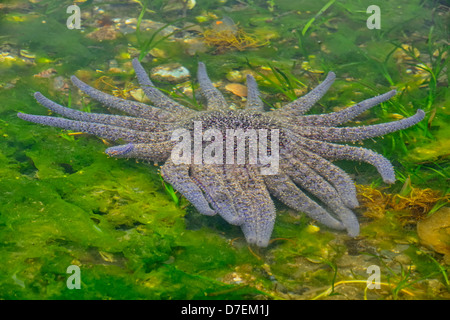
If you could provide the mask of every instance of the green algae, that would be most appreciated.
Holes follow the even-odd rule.
[[[398,289],[390,294],[374,293],[374,299],[403,298],[400,288],[414,289],[415,297],[432,299],[449,297],[442,256],[433,252],[422,253],[415,229],[403,226],[397,212],[390,211],[381,219],[361,218],[362,236],[350,241],[342,234],[314,224],[311,220],[278,204],[280,210],[270,247],[258,250],[248,248],[238,228],[226,224],[218,217],[200,217],[184,199],[177,203],[161,182],[157,167],[148,164],[109,158],[103,152],[106,147],[101,140],[88,135],[70,136],[58,129],[25,123],[15,116],[18,111],[40,114],[47,112],[31,97],[34,91],[50,92],[57,102],[66,102],[66,93],[54,90],[52,79],[37,79],[32,76],[51,67],[66,78],[79,69],[106,69],[107,61],[128,50],[128,43],[136,43],[136,34],[123,35],[112,41],[95,42],[79,32],[65,28],[65,7],[73,2],[42,1],[34,6],[23,0],[24,6],[32,6],[33,15],[17,6],[0,20],[3,34],[0,40],[18,49],[26,49],[37,57],[32,65],[20,59],[0,63],[0,100],[0,260],[0,299],[300,299],[313,298],[320,288],[324,290],[338,281],[367,279],[364,267],[378,263]],[[221,19],[226,14],[247,31],[262,37],[271,29],[276,35],[267,46],[241,52],[203,53],[199,57],[210,67],[212,80],[223,80],[230,69],[245,69],[249,64],[270,67],[280,85],[259,83],[268,104],[290,100],[295,90],[320,82],[324,75],[311,72],[335,70],[339,78],[327,97],[314,107],[313,112],[326,112],[389,90],[393,85],[402,91],[396,98],[361,116],[357,121],[366,125],[375,115],[382,122],[411,114],[420,106],[429,114],[435,109],[435,117],[403,133],[395,133],[364,145],[385,155],[394,162],[400,181],[390,189],[399,193],[408,176],[414,186],[444,190],[449,176],[447,151],[448,139],[448,75],[439,72],[438,62],[445,64],[446,58],[432,59],[434,51],[441,47],[446,32],[436,3],[422,5],[420,1],[402,1],[395,5],[382,2],[382,30],[367,31],[365,10],[373,1],[339,1],[317,16],[327,2],[304,2],[300,5],[291,1],[252,1],[246,10],[225,10],[213,0],[197,5],[183,21],[197,23],[194,17],[212,9]],[[196,58],[184,54],[185,45],[167,37],[156,46],[169,56],[154,62],[178,61],[195,71]],[[399,60],[393,50],[405,42],[420,50],[422,62],[429,63],[434,72],[422,74],[412,67],[421,63],[416,60]],[[343,168],[369,183],[381,184],[381,180],[369,165],[342,163]],[[81,290],[69,290],[66,285],[69,265],[79,265],[81,270]],[[173,20],[162,10],[161,1],[148,3],[156,14],[146,13],[146,17],[168,23]],[[439,293],[420,286],[417,281],[436,281],[445,287]],[[124,9],[122,17],[138,17],[141,10],[137,5]],[[401,269],[394,259],[401,254],[408,256],[413,269],[406,265]],[[363,298],[363,288],[352,296],[336,288],[334,297]],[[80,4],[82,11],[92,13],[92,3]],[[28,16],[23,23],[13,20],[20,15]],[[426,28],[434,13],[434,29]],[[116,78],[131,79],[131,70],[126,74]],[[80,101],[73,94],[73,108]],[[152,36],[142,31],[143,40]],[[105,110],[93,103],[95,111]],[[94,27],[86,25],[87,31],[93,31]],[[310,66],[305,72],[300,66]]]
[[[223,284],[211,278],[195,276],[236,264],[238,257],[228,243],[210,231],[187,231],[183,218],[186,212],[178,207],[164,192],[155,167],[128,161],[109,159],[103,152],[102,142],[96,138],[78,137],[71,141],[64,140],[57,134],[58,130],[40,127],[33,130],[16,130],[16,126],[10,123],[2,129],[9,141],[2,140],[0,193],[2,260],[7,262],[1,266],[1,285],[2,298],[11,299],[106,299],[110,298],[133,299],[175,299],[206,298],[209,292],[216,298],[224,297],[220,292],[232,290],[226,297],[238,299],[263,294],[256,290]],[[65,285],[67,265],[81,265],[83,291],[69,291]],[[21,140],[25,149],[18,150],[10,145],[11,140]],[[167,289],[154,283],[172,283]]]

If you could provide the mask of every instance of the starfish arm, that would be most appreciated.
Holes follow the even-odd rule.
[[[207,74],[205,64],[199,61],[198,66],[198,76],[197,74],[199,84],[201,89],[201,91],[207,102],[207,110],[224,110],[228,109],[228,105],[225,99],[220,91],[216,88],[215,88]]]
[[[246,197],[245,192],[241,185],[239,180],[242,176],[244,169],[240,166],[225,165],[224,170],[224,181],[227,185],[229,189],[232,199],[234,206],[240,217],[241,223],[242,225],[242,216],[247,216],[250,209],[248,206],[248,200]]]
[[[81,131],[81,132],[95,135],[113,141],[120,139],[129,142],[136,142],[140,143],[149,142],[161,142],[170,139],[171,131],[159,132],[151,133],[153,132],[145,132],[108,125],[71,120],[56,117],[32,115],[22,113],[18,113],[18,117],[27,121],[50,126],[57,127],[69,130]]]
[[[247,97],[246,110],[250,110],[254,111],[263,112],[264,110],[264,106],[262,101],[260,97],[260,94],[256,81],[252,75],[248,74],[247,77]]]
[[[148,161],[161,162],[165,161],[170,155],[172,148],[174,144],[172,141],[165,141],[167,142],[155,143],[131,143],[124,145],[120,145],[108,148],[104,151],[107,155],[118,158],[132,158],[148,160]]]
[[[256,171],[253,166],[230,166],[226,168],[226,175],[230,189],[234,189],[233,198],[235,207],[242,220],[241,228],[248,243],[263,247],[267,246],[271,237],[275,221],[276,214],[275,207],[268,191],[262,177]]]
[[[90,113],[64,107],[43,96],[40,92],[36,92],[34,96],[41,105],[65,117],[75,120],[86,122],[91,122],[104,124],[127,128],[140,131],[156,131],[167,130],[173,127],[173,124],[165,122],[131,117],[106,114]]]
[[[305,95],[286,105],[279,109],[272,111],[278,115],[288,116],[291,117],[296,116],[300,116],[304,114],[309,111],[312,106],[325,94],[333,83],[336,77],[333,72],[329,72],[325,80],[308,93]]]
[[[341,124],[345,123],[351,120],[365,111],[379,104],[388,100],[396,94],[396,90],[392,90],[388,92],[368,99],[367,99],[352,106],[339,111],[327,114],[319,115],[307,115],[296,119],[297,124],[303,125],[320,126],[337,126]]]
[[[345,227],[340,221],[336,219],[328,212],[299,189],[289,177],[284,172],[276,175],[270,175],[264,176],[264,180],[268,189],[272,195],[291,208],[303,212],[313,219],[333,229],[340,230],[346,229]]]
[[[200,213],[208,216],[212,216],[216,214],[216,212],[210,208],[209,204],[202,191],[195,182],[189,175],[189,165],[182,164],[178,165],[174,164],[169,157],[166,162],[161,168],[161,174],[165,181],[169,183],[189,201]]]
[[[139,83],[146,95],[155,106],[164,110],[181,115],[188,115],[193,113],[193,110],[189,109],[174,101],[159,90],[155,86],[150,79],[147,73],[137,58],[134,58],[132,64],[134,69]]]
[[[242,223],[242,219],[238,215],[234,207],[232,198],[229,191],[222,178],[223,174],[223,166],[205,165],[191,165],[191,177],[204,193],[207,199],[216,212],[229,223],[235,225],[239,225]]]
[[[340,128],[332,127],[302,127],[301,130],[298,130],[298,134],[311,139],[323,141],[338,142],[357,141],[384,135],[393,132],[408,128],[414,125],[424,119],[425,113],[423,110],[419,109],[415,115],[404,119],[392,122],[367,126],[353,127],[344,127]]]
[[[326,159],[337,160],[343,160],[360,161],[368,163],[374,166],[380,174],[386,183],[395,183],[395,173],[392,164],[383,156],[371,150],[362,148],[345,145],[341,145],[304,138],[300,138],[295,141],[302,147]]]
[[[330,183],[331,183],[338,193],[345,205],[350,208],[355,208],[359,206],[356,193],[356,188],[354,183],[348,174],[340,168],[323,158],[314,153],[304,150],[290,150],[295,156],[296,160],[303,163],[319,174]]]
[[[132,101],[127,100],[112,96],[102,92],[88,85],[77,78],[78,77],[73,76],[71,78],[72,83],[76,86],[82,91],[94,99],[107,106],[112,108],[117,109],[134,116],[141,117],[148,119],[168,121],[175,121],[178,119],[166,111],[153,107],[149,106],[143,103]]]
[[[288,162],[283,165],[283,171],[297,184],[302,188],[318,198],[332,210],[340,219],[346,228],[349,235],[353,237],[357,236],[359,233],[359,223],[354,213],[343,204],[337,191],[323,178],[317,173],[303,163],[291,158]]]

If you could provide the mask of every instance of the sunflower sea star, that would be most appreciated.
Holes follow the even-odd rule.
[[[121,158],[136,158],[165,163],[161,168],[162,177],[191,202],[203,215],[220,215],[229,223],[240,226],[248,243],[263,247],[268,245],[274,226],[276,211],[270,194],[293,209],[301,211],[323,224],[333,229],[344,230],[352,237],[359,235],[359,223],[352,209],[358,206],[355,185],[349,176],[330,161],[342,159],[367,162],[376,168],[386,183],[393,183],[395,179],[393,167],[385,157],[368,149],[333,143],[363,140],[407,128],[421,121],[426,114],[420,108],[415,115],[395,122],[356,127],[337,127],[372,107],[394,96],[395,90],[363,101],[340,111],[321,115],[304,115],[326,92],[335,79],[335,74],[331,71],[322,83],[305,95],[279,109],[265,112],[255,79],[251,75],[247,76],[248,99],[245,109],[231,110],[223,96],[211,83],[203,63],[198,64],[198,82],[208,107],[202,111],[196,111],[183,106],[160,92],[153,84],[138,60],[134,59],[133,64],[139,83],[154,106],[110,96],[87,85],[74,76],[70,77],[73,84],[90,96],[108,107],[115,108],[131,116],[124,116],[81,112],[58,105],[36,91],[35,98],[41,105],[69,119],[18,113],[18,117],[27,121],[96,135],[109,140],[124,140],[127,144],[111,147],[105,150],[108,155]],[[170,154],[176,143],[170,138],[176,129],[183,128],[192,132],[195,121],[201,121],[203,129],[216,128],[223,132],[227,129],[279,129],[279,169],[276,174],[262,175],[260,171],[262,164],[175,164]]]

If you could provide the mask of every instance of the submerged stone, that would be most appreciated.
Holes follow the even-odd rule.
[[[185,81],[190,77],[190,73],[186,68],[181,65],[177,63],[171,63],[162,65],[152,69],[151,72],[151,77],[159,81],[168,81],[172,83],[179,83]]]
[[[417,230],[421,243],[439,253],[444,254],[444,259],[446,264],[450,264],[450,207],[443,207],[432,215],[421,221],[417,225]]]

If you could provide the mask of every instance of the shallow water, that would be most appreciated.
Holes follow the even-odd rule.
[[[68,27],[77,11],[66,11],[73,1],[5,1],[0,4],[0,227],[0,299],[450,299],[448,267],[450,251],[449,214],[449,150],[448,29],[449,7],[442,1],[405,0],[380,3],[380,29],[367,27],[377,24],[376,12],[366,10],[374,1],[187,1],[150,1],[145,12],[138,1],[77,1],[80,14],[80,29]],[[359,116],[351,125],[363,125],[393,121],[413,115],[419,107],[426,112],[426,118],[415,127],[363,142],[363,146],[385,155],[396,168],[397,182],[387,186],[372,166],[355,162],[336,162],[357,182],[361,206],[356,210],[361,226],[361,235],[353,239],[342,232],[332,230],[277,202],[278,212],[272,242],[264,249],[247,246],[239,227],[228,225],[221,217],[204,217],[160,179],[157,165],[107,157],[103,152],[112,143],[92,136],[29,123],[17,118],[17,112],[44,115],[51,114],[34,100],[33,93],[38,91],[62,105],[89,112],[112,112],[73,88],[69,79],[73,74],[96,88],[116,96],[148,102],[138,87],[130,61],[139,56],[157,84],[175,99],[195,109],[200,108],[195,74],[198,60],[206,64],[211,78],[235,109],[245,105],[245,73],[255,74],[267,109],[278,108],[318,84],[330,69],[337,74],[336,83],[310,113],[328,113],[395,88],[399,92],[395,98]],[[79,266],[80,289],[70,289],[69,266]],[[375,273],[378,287],[366,289],[367,279]]]

